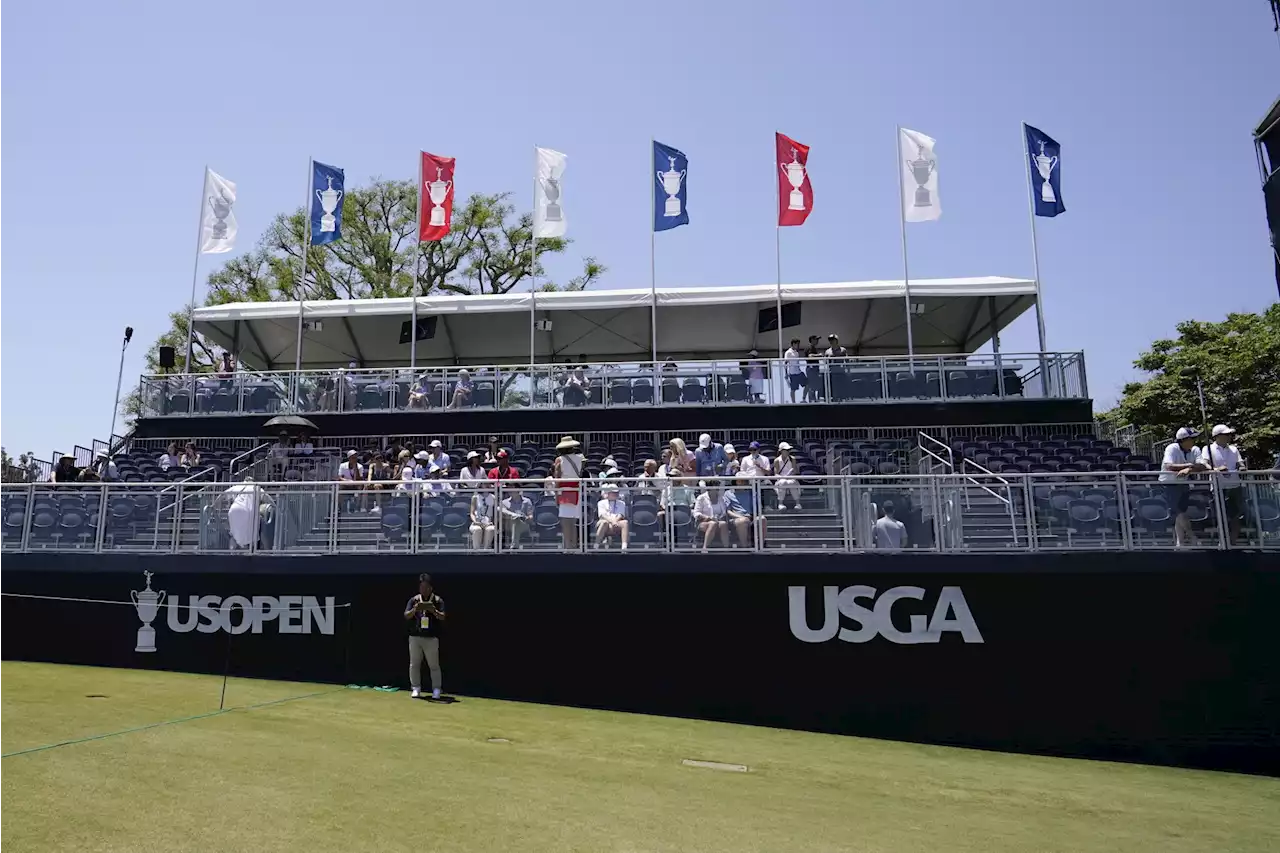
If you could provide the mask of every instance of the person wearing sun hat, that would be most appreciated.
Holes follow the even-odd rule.
[[[481,454],[477,451],[472,450],[467,454],[465,466],[460,471],[458,477],[459,481],[463,482],[474,481],[487,481],[487,475],[481,464]],[[472,486],[465,486],[462,488],[472,488]]]
[[[1212,429],[1210,442],[1206,444],[1202,457],[1208,468],[1217,475],[1215,481],[1222,494],[1232,544],[1238,541],[1242,517],[1245,511],[1243,490],[1239,472],[1245,470],[1239,450],[1234,443],[1237,431],[1224,424],[1217,424]]]
[[[1201,462],[1201,454],[1195,446],[1195,440],[1199,434],[1194,428],[1184,427],[1177,430],[1174,441],[1167,445],[1163,455],[1159,480],[1165,491],[1166,503],[1175,514],[1174,533],[1176,546],[1181,547],[1191,543],[1193,538],[1190,522],[1187,512],[1190,504],[1191,485],[1189,479],[1193,474],[1206,470],[1206,466]]]
[[[793,502],[793,508],[797,511],[802,509],[800,501],[800,489],[797,477],[798,471],[795,460],[791,455],[792,446],[784,441],[778,445],[779,452],[773,463],[774,483],[778,501],[777,508],[781,511],[786,509],[785,500],[789,493]]]
[[[582,444],[571,436],[564,436],[556,447],[557,457],[553,466],[553,475],[557,483],[557,506],[564,549],[573,552],[578,551],[578,524],[581,517],[580,483],[585,467],[585,460],[580,450]]]

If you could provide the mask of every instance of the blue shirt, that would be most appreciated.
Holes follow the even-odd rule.
[[[748,515],[755,515],[754,502],[754,494],[749,485],[740,492],[737,489],[726,491],[726,500],[730,508]]]
[[[714,443],[707,449],[699,447],[694,452],[697,476],[712,476],[723,473],[727,463],[727,458],[722,445]]]

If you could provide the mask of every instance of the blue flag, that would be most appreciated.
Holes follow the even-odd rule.
[[[1035,215],[1045,217],[1053,217],[1065,211],[1060,184],[1061,173],[1060,144],[1035,127],[1024,124],[1026,136],[1026,148],[1030,163],[1031,187],[1035,208]]]
[[[341,239],[341,221],[344,196],[344,170],[318,162],[313,162],[313,194],[310,200],[311,245],[322,245]]]
[[[653,154],[655,171],[654,200],[654,231],[663,231],[690,223],[687,208],[687,158],[681,151],[655,141]]]

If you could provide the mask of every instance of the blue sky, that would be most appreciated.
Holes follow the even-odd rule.
[[[1090,0],[1044,4],[992,0],[779,4],[741,0],[660,5],[588,2],[445,4],[363,2],[11,3],[4,17],[2,106],[5,177],[0,405],[6,449],[47,454],[108,433],[122,327],[137,330],[125,364],[126,384],[141,371],[142,354],[189,292],[201,174],[206,163],[238,183],[241,245],[247,249],[275,213],[302,201],[308,156],[345,167],[349,181],[412,176],[419,147],[458,156],[458,190],[529,194],[532,144],[558,148],[571,156],[566,195],[575,243],[549,270],[563,281],[589,253],[610,267],[601,287],[648,286],[649,138],[680,147],[691,157],[690,225],[658,236],[659,286],[763,284],[774,279],[772,135],[776,128],[812,146],[810,168],[818,201],[807,225],[783,233],[783,275],[789,282],[901,278],[893,128],[899,123],[937,138],[944,219],[910,227],[911,276],[1032,275],[1019,121],[1034,123],[1063,143],[1065,216],[1042,222],[1039,241],[1050,349],[1084,349],[1098,406],[1112,403],[1140,349],[1180,321],[1260,309],[1277,298],[1250,132],[1276,96],[1280,54],[1264,1]],[[1035,349],[1035,320],[1028,312],[1002,338],[1006,351]],[[219,261],[206,255],[201,278]]]

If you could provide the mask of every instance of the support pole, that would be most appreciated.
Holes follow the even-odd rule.
[[[310,242],[310,200],[313,183],[313,159],[309,157],[307,172],[307,191],[303,206],[304,228],[302,247],[302,259],[301,276],[297,293],[299,300],[295,365],[295,372],[300,372],[303,346],[304,308],[304,293]]]
[[[905,215],[905,199],[903,187],[903,159],[901,147],[901,126],[897,126],[895,130],[896,172],[898,175],[899,203],[899,215],[901,230],[901,239],[904,276],[904,302],[906,314],[906,321],[907,341],[909,362],[913,371],[914,347],[912,325],[912,307],[910,295],[906,224]]]
[[[193,314],[195,305],[198,274],[198,265],[201,253],[201,239],[203,227],[204,211],[207,197],[208,177],[208,167],[206,163],[202,183],[201,198],[197,223],[197,236],[188,317],[188,333],[185,354],[184,369],[187,374],[191,373],[191,364],[193,348]]]
[[[652,137],[648,155],[647,181],[648,191],[651,198],[651,215],[649,219],[649,227],[651,242],[651,361],[656,364],[658,360],[656,322],[656,232],[654,228],[656,213],[656,199],[653,189],[653,183],[656,179],[653,156],[655,141]]]

